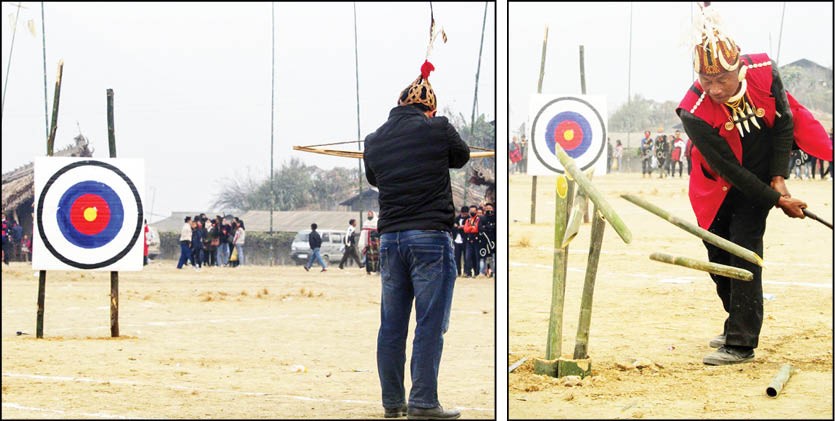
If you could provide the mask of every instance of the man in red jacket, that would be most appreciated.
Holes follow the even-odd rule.
[[[802,112],[809,113],[786,93],[775,64],[764,54],[741,55],[738,45],[718,26],[718,16],[706,6],[702,11],[700,24],[701,40],[695,47],[694,64],[698,77],[676,110],[688,135],[693,142],[692,163],[689,192],[690,200],[700,226],[762,256],[765,222],[771,208],[778,207],[791,218],[803,218],[806,203],[791,196],[786,185],[789,157],[793,144],[823,154],[825,148],[821,148],[818,129],[823,130],[821,125]],[[721,334],[709,342],[710,346],[719,349],[703,358],[703,363],[710,365],[722,365],[746,362],[753,359],[763,321],[762,268],[732,255],[706,242],[709,261],[741,268],[754,273],[753,281],[743,282],[722,276],[711,275],[717,287],[717,292],[728,315]]]

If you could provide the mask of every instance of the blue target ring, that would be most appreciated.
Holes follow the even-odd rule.
[[[570,157],[575,159],[583,155],[591,145],[592,141],[592,129],[587,119],[577,112],[569,111],[564,111],[556,115],[550,119],[546,127],[546,143],[552,154],[556,154],[554,143],[559,143]]]
[[[57,219],[59,228],[64,237],[71,243],[76,246],[88,249],[97,248],[107,244],[114,239],[121,229],[124,221],[124,210],[118,194],[110,187],[102,183],[94,181],[84,181],[76,184],[67,189],[58,202]],[[79,215],[74,215],[73,211],[80,198],[91,195],[108,206],[109,217],[100,232],[95,235],[84,234],[78,225],[80,220]]]

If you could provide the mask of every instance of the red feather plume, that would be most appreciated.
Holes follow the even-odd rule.
[[[435,69],[434,65],[427,60],[426,60],[421,67],[421,75],[424,80],[427,80],[431,71],[435,70]]]

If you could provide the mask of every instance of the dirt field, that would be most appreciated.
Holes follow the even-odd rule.
[[[2,418],[355,418],[383,418],[375,355],[379,313],[379,276],[370,276],[355,267],[341,271],[334,266],[327,273],[305,272],[301,266],[218,268],[176,270],[174,261],[159,261],[140,272],[120,273],[120,338],[109,338],[109,273],[48,272],[44,340],[35,339],[38,279],[31,267],[18,262],[2,269]],[[495,289],[493,283],[481,279],[458,279],[440,373],[439,396],[444,406],[458,408],[468,418],[495,419]],[[411,333],[406,355],[411,354]],[[31,334],[17,337],[16,330]],[[407,364],[406,387],[410,387]]]
[[[511,176],[509,186],[511,217],[509,232],[509,365],[523,358],[529,359],[508,376],[508,418],[771,418],[833,418],[832,231],[815,221],[790,219],[777,208],[770,213],[765,239],[764,272],[765,320],[753,363],[720,367],[703,366],[702,357],[711,351],[707,341],[719,333],[725,316],[708,273],[652,261],[648,257],[654,251],[706,260],[706,250],[699,239],[619,197],[620,193],[634,193],[682,218],[695,222],[687,197],[687,179],[642,179],[639,173],[599,177],[595,183],[634,234],[631,245],[624,244],[611,227],[606,227],[595,291],[589,345],[593,374],[578,385],[567,386],[565,381],[533,374],[533,358],[544,358],[552,284],[554,177],[538,177],[537,225],[530,225],[531,177]],[[591,225],[586,223],[570,246],[562,354],[570,358],[573,352]],[[790,193],[808,202],[810,211],[832,221],[832,181],[788,180]],[[799,368],[776,399],[767,397],[764,390],[783,363]]]

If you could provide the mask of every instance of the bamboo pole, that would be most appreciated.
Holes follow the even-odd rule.
[[[62,78],[63,60],[59,60],[53,105],[52,124],[47,140],[47,156],[53,156],[55,135],[57,131],[57,121],[59,106],[60,91]],[[45,296],[46,276],[47,274],[45,270],[39,270],[39,276],[37,302],[36,325],[36,338],[43,338],[43,327],[45,308]]]
[[[602,195],[589,180],[582,171],[579,170],[574,162],[557,142],[555,148],[556,154],[565,169],[585,192],[605,219],[614,229],[623,241],[628,244],[631,242],[632,235],[630,230]]]
[[[554,249],[552,273],[552,295],[546,347],[546,359],[551,360],[559,357],[561,352],[563,311],[565,295],[567,249],[561,246],[567,223],[566,218],[567,212],[571,207],[570,199],[572,194],[568,178],[564,175],[558,175],[556,179]]]
[[[579,49],[580,80],[581,84],[581,94],[584,95],[586,94],[586,82],[585,77],[584,54],[584,46],[580,44]],[[580,190],[580,197],[579,195],[583,219],[583,223],[589,223],[590,219],[588,197],[585,195],[583,190]]]
[[[119,275],[118,271],[110,271],[110,323],[111,337],[119,337],[119,322],[118,318],[119,308]],[[114,117],[114,93],[112,89],[107,89],[107,115],[108,135],[109,153],[111,158],[116,158],[115,132]]]
[[[767,388],[766,391],[767,396],[774,398],[778,396],[790,378],[792,374],[793,370],[792,366],[788,364],[783,364]]]
[[[595,206],[593,215],[590,244],[588,259],[580,309],[580,313],[573,357],[575,359],[584,359],[588,357],[588,345],[593,298],[593,295],[605,226],[605,222]]]
[[[639,197],[629,194],[623,194],[621,197],[646,210],[652,213],[711,244],[724,250],[740,258],[762,267],[763,263],[762,258],[752,251],[738,245],[730,241],[687,221],[678,218],[657,206]]]
[[[753,274],[749,271],[735,267],[710,262],[706,262],[684,257],[670,255],[656,252],[650,255],[650,259],[657,261],[676,265],[690,268],[745,281],[749,281],[753,280]]]
[[[545,68],[545,61],[546,57],[548,34],[549,28],[546,24],[541,53],[541,59],[539,76],[537,88],[537,93],[541,95]],[[530,224],[536,224],[536,201],[537,181],[537,177],[535,174],[532,178],[531,203],[531,209]]]
[[[59,106],[60,93],[62,80],[63,64],[63,60],[59,60],[57,76],[54,95],[52,117],[51,127],[47,143],[47,155],[52,157],[54,148],[54,141],[57,130],[57,122]]]

